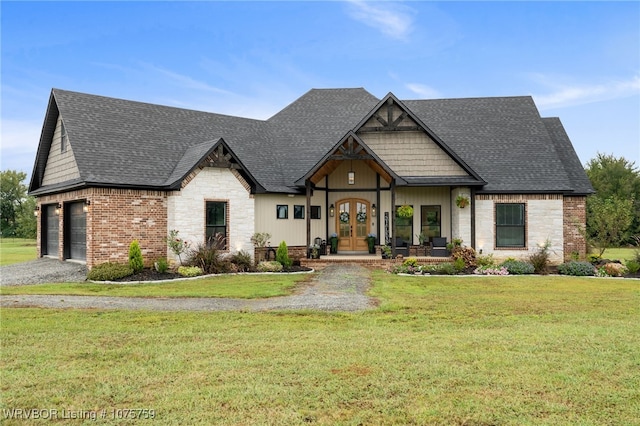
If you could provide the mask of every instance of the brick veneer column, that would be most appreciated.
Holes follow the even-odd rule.
[[[571,259],[571,254],[577,252],[582,259],[587,255],[587,246],[584,234],[586,227],[586,196],[565,196],[563,200],[563,221],[564,243],[564,254],[565,260]]]

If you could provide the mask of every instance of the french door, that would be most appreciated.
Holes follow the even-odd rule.
[[[368,251],[368,246],[366,238],[370,227],[370,203],[366,200],[351,198],[338,201],[338,206],[336,218],[336,227],[339,238],[338,251]]]

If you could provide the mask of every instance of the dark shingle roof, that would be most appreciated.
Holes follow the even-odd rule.
[[[270,192],[296,192],[295,181],[306,174],[346,133],[352,130],[381,101],[362,88],[350,89],[313,89],[268,120],[257,120],[130,101],[53,89],[44,125],[30,189],[34,195],[62,189],[64,185],[40,188],[58,110],[63,118],[80,173],[79,183],[90,185],[166,188],[176,185],[222,139],[257,183],[256,188]],[[558,119],[541,119],[531,97],[403,101],[403,103],[463,161],[488,183],[483,191],[554,191],[588,193],[591,186]]]
[[[558,149],[566,149],[565,144],[559,145],[554,142],[531,97],[496,97],[457,99],[403,101],[408,107],[455,152],[488,183],[481,191],[488,192],[568,192],[578,189],[573,187]],[[584,172],[581,168],[575,171],[576,175]]]

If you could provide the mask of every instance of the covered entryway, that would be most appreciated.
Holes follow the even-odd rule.
[[[41,245],[41,249],[42,255],[51,256],[58,256],[59,234],[59,212],[56,205],[44,205],[42,209],[43,213],[42,212],[41,234],[42,238]]]
[[[338,213],[336,216],[336,229],[338,230],[339,242],[338,249],[340,252],[349,251],[367,251],[368,247],[366,238],[370,227],[370,203],[362,199],[351,198],[342,200],[338,202]]]
[[[65,259],[86,261],[86,214],[84,210],[85,202],[75,202],[73,203],[65,204],[64,225],[64,255]]]

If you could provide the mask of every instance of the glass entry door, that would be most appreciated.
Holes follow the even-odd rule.
[[[338,202],[338,206],[336,218],[336,227],[339,239],[338,251],[368,251],[368,246],[366,238],[370,227],[370,205],[368,201],[359,199],[346,199]]]

